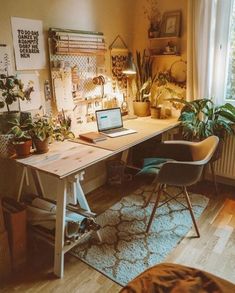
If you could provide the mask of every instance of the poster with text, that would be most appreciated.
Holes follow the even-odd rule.
[[[38,20],[25,19],[23,18],[12,17],[11,19],[12,27],[13,41],[15,53],[16,63],[16,70],[23,70],[42,69],[46,67],[45,51],[44,46],[42,25],[42,21]]]

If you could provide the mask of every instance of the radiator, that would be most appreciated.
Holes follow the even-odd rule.
[[[216,161],[214,165],[215,167],[215,171],[216,175],[230,179],[233,179],[235,182],[235,136],[230,135],[226,137],[225,140],[223,148],[222,157],[218,160]]]

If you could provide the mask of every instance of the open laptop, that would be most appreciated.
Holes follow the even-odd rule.
[[[135,133],[138,132],[132,129],[128,129],[123,127],[123,122],[120,108],[110,108],[112,109],[108,109],[98,110],[96,112],[96,119],[97,123],[98,131],[110,137],[116,137]]]

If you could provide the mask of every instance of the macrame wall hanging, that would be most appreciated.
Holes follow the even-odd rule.
[[[126,44],[123,39],[120,35],[117,35],[117,36],[113,41],[109,47],[110,51],[110,55],[111,63],[110,61],[111,67],[112,79],[112,83],[113,91],[115,92],[119,91],[126,95],[127,93],[127,79],[126,75],[122,72],[123,68],[124,67],[127,60],[129,50],[128,49]]]

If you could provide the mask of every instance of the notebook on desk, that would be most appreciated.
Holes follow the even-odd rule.
[[[120,108],[110,108],[112,109],[108,109],[98,110],[96,112],[96,118],[98,131],[110,137],[115,137],[136,133],[137,131],[132,129],[128,129],[123,127],[123,122]]]

